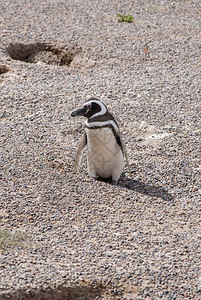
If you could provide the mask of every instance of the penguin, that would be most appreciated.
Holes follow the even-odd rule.
[[[118,124],[113,116],[108,110],[106,106],[103,102],[98,99],[93,97],[88,100],[81,108],[72,112],[71,115],[72,117],[83,116],[87,119],[84,123],[84,132],[81,138],[76,154],[75,165],[76,171],[80,171],[79,170],[80,163],[85,146],[87,146],[87,160],[88,172],[91,178],[96,179],[99,177],[106,179],[112,178],[112,185],[117,185],[120,176],[123,170],[124,163],[122,158],[125,156],[129,172],[130,172],[130,167],[128,161],[125,145],[123,141],[120,133]]]

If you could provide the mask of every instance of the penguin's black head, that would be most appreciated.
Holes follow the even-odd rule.
[[[72,117],[83,116],[87,118],[95,117],[96,116],[105,114],[107,110],[106,106],[99,100],[95,98],[90,98],[89,101],[84,104],[83,107],[77,110],[72,112],[71,115]]]

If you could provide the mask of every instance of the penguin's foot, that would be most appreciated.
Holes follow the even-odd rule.
[[[115,186],[117,186],[118,182],[119,181],[113,180],[111,184]]]
[[[97,178],[92,176],[90,176],[90,181],[95,182],[93,181],[97,180]]]

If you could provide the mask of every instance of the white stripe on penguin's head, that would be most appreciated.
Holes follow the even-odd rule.
[[[95,103],[99,105],[101,110],[90,117],[91,118],[92,118],[103,115],[106,113],[107,109],[106,106],[99,100],[93,99],[89,101],[85,103],[84,102],[84,107],[85,105],[87,106],[93,103]]]

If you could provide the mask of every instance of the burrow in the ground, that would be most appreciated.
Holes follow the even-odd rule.
[[[77,53],[81,51],[81,48],[77,46],[71,45],[65,45],[46,43],[41,43],[37,42],[37,43],[24,44],[20,43],[10,43],[6,50],[12,59],[21,61],[29,63],[37,63],[42,62],[51,65],[68,66],[73,60]]]

